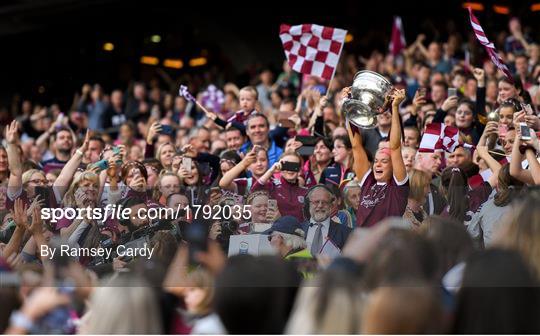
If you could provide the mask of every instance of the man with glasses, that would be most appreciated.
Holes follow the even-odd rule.
[[[310,189],[305,199],[306,209],[306,217],[310,216],[307,221],[302,223],[302,227],[306,233],[306,237],[307,247],[314,256],[319,254],[325,243],[331,243],[341,250],[342,250],[351,231],[348,227],[337,222],[332,219],[332,209],[336,198],[327,186],[319,184]]]

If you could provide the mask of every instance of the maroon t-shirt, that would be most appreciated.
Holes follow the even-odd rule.
[[[252,191],[261,190],[266,190],[270,193],[271,198],[277,200],[277,203],[281,216],[291,215],[295,217],[300,221],[304,220],[303,212],[304,198],[307,193],[308,189],[288,182],[281,177],[279,179],[273,178],[264,185],[260,184],[258,180],[254,181],[251,189]]]
[[[406,207],[409,191],[409,186],[408,177],[400,183],[396,182],[394,176],[389,183],[378,183],[375,178],[373,171],[369,170],[363,178],[360,184],[361,189],[360,202],[356,218],[358,227],[370,227],[387,217],[396,216],[402,217]]]

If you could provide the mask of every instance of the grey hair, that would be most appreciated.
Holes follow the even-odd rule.
[[[302,249],[306,248],[307,245],[305,239],[297,235],[290,234],[279,232],[279,234],[283,239],[285,245],[293,250]]]

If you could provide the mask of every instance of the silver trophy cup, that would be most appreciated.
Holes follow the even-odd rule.
[[[380,74],[367,70],[358,72],[355,76],[351,88],[351,96],[344,101],[342,108],[343,113],[349,121],[360,128],[369,129],[376,127],[377,123],[377,115],[382,111],[386,110],[388,102],[384,100],[393,88],[392,84]]]

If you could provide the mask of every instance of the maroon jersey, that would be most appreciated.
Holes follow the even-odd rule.
[[[254,181],[251,189],[252,191],[261,190],[267,190],[270,194],[271,198],[277,200],[279,211],[282,216],[290,215],[296,217],[300,221],[304,221],[303,214],[304,198],[307,193],[308,189],[288,182],[281,177],[279,178],[273,178],[264,185],[260,184],[259,181]]]
[[[306,161],[302,169],[302,175],[305,181],[305,187],[310,188],[319,183],[317,182],[315,176],[311,168],[311,164],[309,160],[306,160]]]
[[[406,208],[409,191],[409,186],[408,177],[399,184],[393,177],[389,183],[381,183],[377,182],[373,172],[369,170],[360,183],[361,191],[359,208],[358,208],[356,220],[359,227],[369,227],[373,226],[386,217],[395,216],[401,217]]]
[[[241,123],[245,125],[247,121],[247,120],[252,113],[256,111],[255,109],[247,114],[242,110],[239,111],[238,111],[231,117],[226,121],[229,122],[237,122]]]

